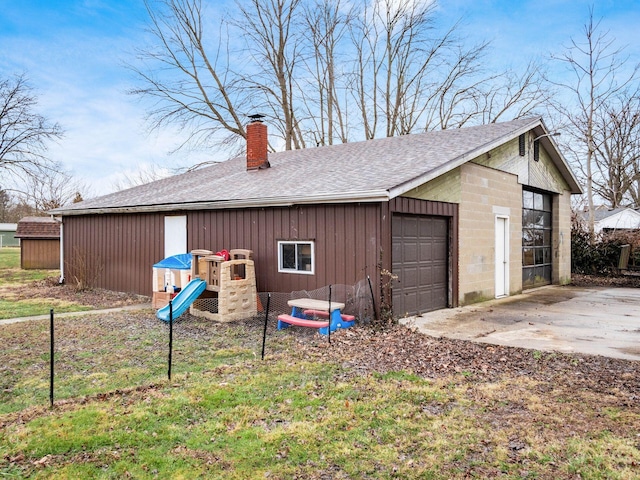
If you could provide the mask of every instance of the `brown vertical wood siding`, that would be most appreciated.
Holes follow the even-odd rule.
[[[314,289],[331,284],[352,285],[370,275],[378,306],[380,298],[380,267],[391,270],[391,215],[395,212],[451,216],[453,287],[457,293],[457,205],[413,199],[398,198],[389,202],[313,205],[282,207],[166,212],[142,214],[109,214],[63,217],[63,235],[66,279],[71,282],[85,261],[89,271],[101,272],[95,286],[106,289],[150,295],[152,287],[152,265],[164,258],[164,216],[181,214],[187,216],[187,250],[206,249],[214,251],[237,248],[253,250],[258,292],[285,292]],[[277,240],[311,240],[315,242],[315,273],[311,275],[278,272]]]
[[[151,295],[152,286],[152,265],[163,258],[164,248],[164,214],[149,214],[94,215],[63,217],[63,231],[65,274],[65,280],[71,283],[76,275],[98,275],[94,286],[111,290]]]
[[[21,269],[60,269],[60,240],[56,239],[29,239],[25,238],[21,240]]]
[[[310,290],[330,284],[343,284],[352,285],[370,275],[373,281],[377,276],[377,265],[379,261],[381,225],[380,204],[337,204],[285,207],[262,209],[243,209],[188,212],[188,249],[204,248],[215,251],[220,249],[243,248],[253,250],[256,272],[258,291],[287,292],[298,290]],[[312,240],[315,245],[315,274],[278,273],[277,240]]]
[[[343,284],[352,285],[370,275],[377,295],[378,266],[381,256],[380,242],[382,223],[380,203],[299,206],[272,208],[258,208],[137,214],[71,216],[63,219],[65,274],[67,281],[72,281],[82,259],[89,263],[91,271],[102,270],[96,286],[102,288],[150,295],[152,287],[152,265],[164,257],[164,216],[180,214],[187,215],[187,248],[213,250],[240,248],[254,250],[258,291],[287,292],[306,289],[310,290],[330,284]],[[277,240],[311,240],[315,242],[315,271],[313,275],[285,273],[278,273]]]

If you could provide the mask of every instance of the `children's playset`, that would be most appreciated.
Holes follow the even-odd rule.
[[[165,321],[178,318],[189,308],[190,314],[222,322],[228,322],[257,315],[258,301],[254,263],[252,257],[254,253],[250,250],[240,249],[224,250],[216,252],[201,249],[197,249],[188,254],[184,254],[168,257],[153,266],[153,307],[158,308],[157,317]]]

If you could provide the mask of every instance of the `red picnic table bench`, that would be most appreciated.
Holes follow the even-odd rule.
[[[284,329],[292,325],[310,328],[317,328],[321,334],[325,335],[329,333],[329,327],[331,332],[340,328],[350,328],[355,322],[355,316],[342,314],[341,311],[345,307],[345,303],[335,302],[328,303],[328,301],[308,298],[288,300],[288,305],[293,308],[291,314],[282,314],[278,316],[278,330]]]

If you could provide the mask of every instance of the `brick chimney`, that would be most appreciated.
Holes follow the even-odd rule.
[[[249,116],[253,121],[246,127],[247,141],[246,159],[247,161],[247,171],[261,169],[270,167],[268,160],[268,155],[267,148],[268,144],[267,133],[267,127],[262,121],[263,116],[257,114]]]

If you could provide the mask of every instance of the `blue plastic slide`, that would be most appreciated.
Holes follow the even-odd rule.
[[[193,279],[174,297],[172,302],[173,312],[172,310],[174,320],[184,313],[189,307],[200,295],[205,289],[207,284],[204,280],[198,279]],[[158,310],[157,317],[165,322],[169,322],[170,309],[168,303],[166,306]]]

